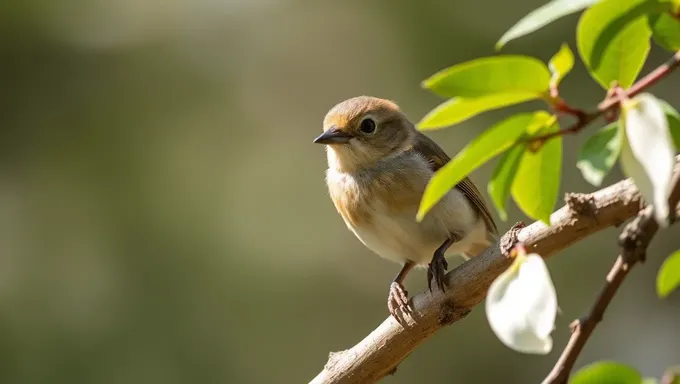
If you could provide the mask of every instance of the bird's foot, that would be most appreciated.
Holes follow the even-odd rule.
[[[448,263],[444,255],[436,251],[432,260],[428,266],[427,275],[428,288],[432,293],[432,279],[439,289],[443,292],[445,291],[445,287],[444,278],[448,267]]]
[[[401,284],[395,281],[391,283],[388,298],[388,309],[391,315],[403,326],[405,323],[404,316],[411,314],[411,309],[408,303],[408,294]]]

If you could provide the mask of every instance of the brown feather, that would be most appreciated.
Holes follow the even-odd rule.
[[[423,155],[430,163],[432,171],[436,171],[442,167],[451,160],[444,150],[440,147],[431,139],[422,133],[417,131],[414,145],[412,149]],[[466,177],[455,186],[469,199],[469,200],[481,216],[484,221],[488,231],[494,234],[498,233],[497,227],[481,194],[477,188],[469,178],[470,177]]]

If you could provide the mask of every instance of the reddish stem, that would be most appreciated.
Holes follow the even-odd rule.
[[[578,133],[593,121],[604,114],[609,119],[614,117],[617,109],[620,105],[620,101],[626,98],[631,98],[647,89],[669,74],[680,65],[680,51],[678,51],[665,63],[661,65],[631,86],[625,93],[619,86],[615,85],[609,90],[605,99],[598,106],[597,110],[592,112],[587,112],[571,107],[562,99],[558,97],[553,97],[553,107],[558,111],[573,115],[577,117],[577,121],[569,127],[558,131],[535,137],[527,140],[530,145],[529,148],[535,150],[541,147],[544,143],[553,138],[559,136]]]

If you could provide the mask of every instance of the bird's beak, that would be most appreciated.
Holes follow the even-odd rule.
[[[345,144],[349,142],[353,135],[342,131],[334,127],[333,126],[314,139],[313,143],[324,144]]]

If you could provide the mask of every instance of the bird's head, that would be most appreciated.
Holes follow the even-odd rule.
[[[360,96],[342,101],[329,110],[323,121],[323,133],[314,139],[315,143],[327,145],[329,165],[339,170],[348,171],[370,166],[383,159],[403,151],[408,148],[415,135],[415,128],[396,104],[388,100],[367,96]]]

